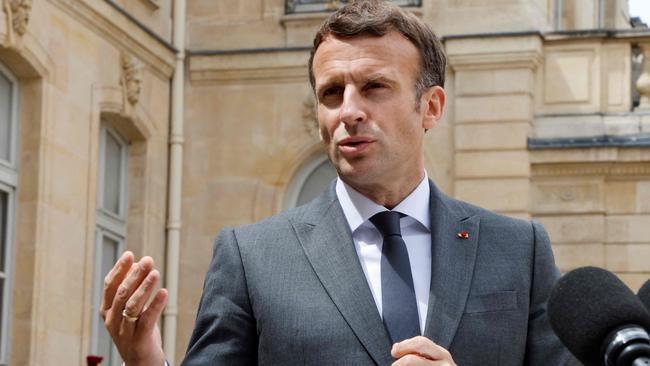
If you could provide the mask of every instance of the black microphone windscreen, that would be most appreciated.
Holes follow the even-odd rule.
[[[650,278],[649,280],[645,282],[638,292],[637,295],[639,298],[644,304],[649,311],[650,311]]]
[[[650,330],[650,315],[641,302],[630,289],[613,274],[603,269],[592,267],[584,267],[571,271],[560,278],[551,293],[548,303],[548,313],[550,324],[560,339],[575,356],[586,365],[603,365],[601,347],[603,342],[610,332],[621,326],[635,324]]]

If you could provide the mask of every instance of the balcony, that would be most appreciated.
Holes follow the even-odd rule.
[[[321,12],[332,11],[349,2],[349,0],[286,0],[285,9],[286,14],[307,13]],[[421,6],[422,0],[393,0],[392,2],[400,6],[409,7],[417,7]]]

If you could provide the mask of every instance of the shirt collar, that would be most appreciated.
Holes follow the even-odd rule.
[[[387,209],[366,197],[337,177],[336,186],[336,194],[341,205],[343,212],[352,232],[353,232],[374,215]],[[425,171],[424,177],[417,187],[402,201],[393,209],[410,217],[421,223],[425,227],[430,231],[430,213],[429,209],[430,189],[428,182],[428,173]]]

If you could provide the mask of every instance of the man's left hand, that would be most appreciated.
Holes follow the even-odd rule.
[[[425,337],[421,336],[417,336],[392,345],[391,355],[397,360],[391,365],[398,366],[417,365],[456,366],[451,355],[447,350]]]

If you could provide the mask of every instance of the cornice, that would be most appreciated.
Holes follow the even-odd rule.
[[[519,52],[489,53],[481,53],[457,55],[448,55],[449,65],[454,71],[474,70],[497,69],[525,68],[534,69],[541,63],[542,56],[540,52],[532,51],[523,51]]]
[[[205,83],[244,82],[262,82],[267,81],[280,82],[307,81],[307,65],[309,54],[306,50],[262,50],[252,51],[248,50],[240,53],[198,54],[189,56],[189,66],[190,78],[191,82]]]
[[[533,164],[531,168],[531,175],[533,178],[540,177],[555,177],[578,176],[613,176],[617,177],[626,176],[650,176],[650,164],[646,163],[592,163],[588,164],[580,163],[574,164]]]
[[[158,76],[162,79],[168,80],[173,72],[176,59],[175,53],[145,31],[136,25],[123,14],[103,1],[89,0],[48,0],[53,4],[76,20],[82,23],[103,38],[107,40],[121,50],[127,50],[132,54],[136,56]]]

